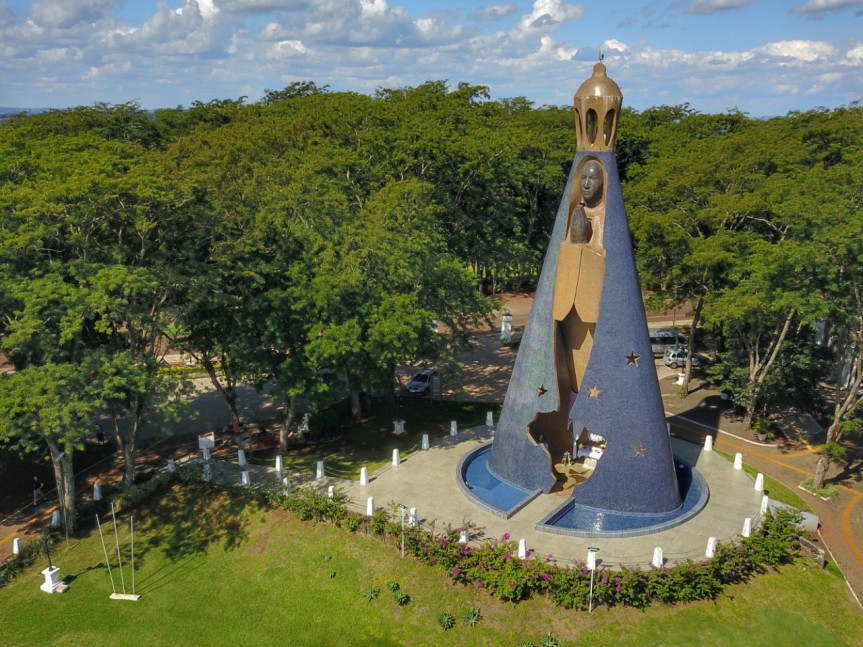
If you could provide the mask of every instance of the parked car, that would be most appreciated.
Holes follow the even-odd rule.
[[[426,395],[431,392],[432,378],[438,376],[438,371],[431,369],[427,369],[414,374],[406,387],[407,392],[411,394]]]
[[[668,348],[677,348],[686,344],[686,339],[676,328],[659,328],[655,329],[651,328],[649,332],[651,346],[654,356],[661,357]]]
[[[674,369],[685,366],[687,353],[686,348],[667,348],[664,354],[664,364]],[[695,352],[692,356],[692,367],[699,367],[707,362],[707,358]]]

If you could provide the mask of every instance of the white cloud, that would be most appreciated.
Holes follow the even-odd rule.
[[[846,53],[846,59],[850,64],[855,65],[863,65],[863,44],[853,48]]]
[[[863,0],[807,0],[804,4],[793,6],[789,11],[795,13],[802,13],[817,14],[829,11],[837,11],[851,7],[863,5]]]
[[[254,15],[278,11],[294,12],[306,9],[309,3],[305,0],[216,0],[216,5],[218,9],[226,13]]]
[[[564,2],[560,0],[535,0],[531,13],[524,15],[515,28],[515,32],[521,34],[523,37],[537,32],[548,33],[556,30],[564,23],[580,19],[584,16],[585,11],[583,6]]]
[[[690,0],[685,9],[685,13],[696,14],[711,14],[719,12],[742,8],[752,4],[754,0]]]
[[[170,56],[195,54],[210,55],[224,51],[224,41],[229,32],[218,19],[219,12],[213,5],[211,0],[184,0],[184,5],[174,11],[163,2],[157,2],[156,12],[149,17],[140,28],[134,29],[113,30],[105,36],[104,41],[114,50],[128,53],[147,52]]]
[[[811,63],[820,60],[834,59],[837,54],[836,48],[829,43],[821,41],[792,40],[770,43],[752,50],[755,54],[764,54],[768,56],[781,58],[790,63]]]
[[[479,9],[472,14],[472,19],[483,21],[496,21],[501,20],[515,14],[518,10],[518,5],[514,3],[492,5]]]
[[[93,23],[105,17],[115,5],[120,4],[121,0],[33,0],[31,7],[31,16],[35,23],[49,27],[68,28],[80,22]]]

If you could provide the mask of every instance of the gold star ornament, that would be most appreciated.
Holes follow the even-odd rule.
[[[641,456],[642,458],[645,454],[646,447],[642,444],[644,443],[639,442],[636,446],[633,447],[634,452],[634,456],[636,457]]]
[[[588,396],[589,398],[598,399],[599,395],[602,391],[603,390],[598,389],[597,385],[592,385],[594,386],[589,389],[588,390]]]

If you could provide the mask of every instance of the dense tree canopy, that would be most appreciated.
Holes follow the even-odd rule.
[[[335,92],[309,81],[267,92],[262,101],[221,100],[147,113],[134,104],[95,106],[15,116],[0,125],[0,348],[21,376],[9,382],[3,411],[21,411],[1,429],[4,437],[24,443],[74,447],[79,446],[86,412],[98,407],[112,415],[128,465],[125,485],[131,485],[139,429],[167,414],[184,389],[162,366],[168,346],[190,353],[203,364],[239,424],[235,386],[240,382],[271,383],[284,404],[284,429],[291,424],[299,395],[323,403],[349,389],[358,416],[361,391],[391,392],[396,365],[453,359],[468,330],[494,307],[478,288],[531,286],[539,270],[575,149],[572,109],[534,106],[522,98],[491,101],[486,87],[431,81],[412,88],[381,89],[372,96]],[[660,299],[690,305],[694,320],[714,332],[719,352],[713,376],[752,417],[787,395],[806,397],[830,364],[836,375],[831,438],[836,442],[859,406],[863,344],[861,333],[863,110],[858,105],[756,121],[739,112],[703,116],[686,105],[622,112],[617,154],[643,285]],[[40,399],[56,401],[39,413],[20,408],[20,396],[38,385]],[[816,326],[823,330],[829,362],[814,346]],[[88,385],[70,400],[61,394],[77,383]]]

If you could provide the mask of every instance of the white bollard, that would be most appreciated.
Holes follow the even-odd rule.
[[[369,496],[367,499],[366,516],[373,516],[375,509],[375,504],[374,497]]]
[[[760,507],[760,514],[763,515],[767,512],[769,503],[769,498],[767,495],[763,495]]]
[[[652,565],[657,568],[661,568],[664,564],[663,552],[661,547],[655,547],[652,560]]]
[[[748,517],[744,519],[743,529],[741,533],[743,537],[749,537],[751,533],[751,518]]]
[[[289,479],[287,476],[282,479],[282,483],[283,485],[286,489],[289,488]]]
[[[764,491],[764,477],[762,473],[758,473],[756,476],[754,488],[757,491]]]
[[[457,420],[452,420],[450,424],[450,436],[457,436],[458,434]]]
[[[212,480],[212,476],[211,469],[209,463],[205,463],[204,466],[204,480],[208,482]]]
[[[394,432],[393,430],[394,435],[403,435],[407,433],[405,430],[405,420],[401,419],[397,419],[393,421],[394,428]]]
[[[102,499],[102,492],[100,484],[97,481],[94,485],[93,500],[96,501],[101,501]]]
[[[493,416],[493,412],[488,410],[486,418],[486,426],[491,427],[495,426],[494,425]]]
[[[737,453],[736,452],[733,466],[735,470],[742,470],[742,464],[743,466],[742,459],[742,453]]]
[[[277,455],[275,461],[275,470],[280,477],[283,472],[283,458],[281,455]]]
[[[242,485],[246,486],[250,486],[250,476],[248,470],[243,470],[241,474],[241,481]]]
[[[415,507],[409,509],[409,526],[415,526],[419,525],[417,510]]]
[[[324,461],[320,460],[322,461],[317,461],[315,479],[321,479],[325,477]]]
[[[428,434],[423,434],[422,438],[421,449],[424,451],[429,449],[429,438]]]
[[[400,454],[399,449],[395,448],[397,449],[393,449],[392,460],[392,465],[395,467],[399,466],[400,462]]]
[[[364,486],[368,485],[369,480],[368,475],[368,471],[366,467],[362,467],[360,474],[360,485]]]
[[[20,552],[22,547],[20,539],[16,537],[16,538],[13,539],[12,549],[13,551],[13,555],[18,555]]]
[[[210,448],[206,445],[202,447],[202,456],[204,461],[210,461],[211,459],[211,455],[209,449]]]
[[[713,451],[713,438],[710,434],[705,437],[704,443],[703,450],[709,452]]]
[[[335,486],[331,485],[328,488],[327,493],[327,497],[331,499],[334,498],[334,487]]]
[[[167,472],[172,473],[176,471],[176,465],[174,459],[170,458],[167,461]]]
[[[712,558],[715,556],[715,552],[717,543],[716,537],[709,537],[708,540],[705,555],[708,558]]]
[[[526,545],[526,540],[523,538],[519,540],[518,551],[518,557],[521,559],[525,559],[527,554]]]
[[[54,510],[52,516],[51,525],[54,526],[60,526],[61,524],[61,520],[60,511],[58,510]]]
[[[460,532],[459,539],[459,543],[466,544],[468,543],[469,539],[468,531],[463,529]]]
[[[239,449],[238,452],[238,465],[241,467],[245,467],[247,463],[246,460],[245,454],[243,449]]]

